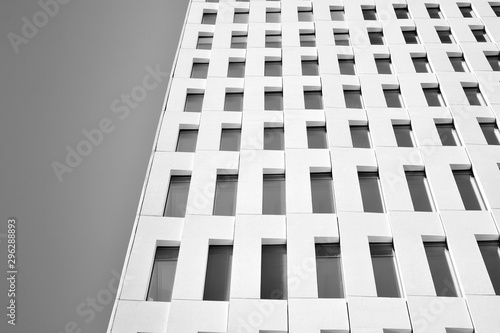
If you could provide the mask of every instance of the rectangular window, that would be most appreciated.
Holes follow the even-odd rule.
[[[231,45],[230,47],[234,49],[246,49],[247,45],[247,36],[245,35],[233,35],[231,38]]]
[[[343,298],[344,294],[342,269],[340,248],[339,244],[315,244],[318,292],[318,298]]]
[[[303,60],[301,61],[302,71],[302,75],[307,76],[315,76],[319,75],[319,67],[318,60]]]
[[[427,10],[430,18],[433,19],[439,19],[443,18],[439,5],[433,4],[426,4]]]
[[[215,25],[217,16],[217,13],[203,13],[202,20],[202,24],[204,24]]]
[[[238,183],[238,175],[217,175],[215,194],[215,201],[214,206],[213,215],[222,216],[235,216],[236,202],[237,189]]]
[[[396,140],[398,147],[415,147],[415,143],[412,132],[411,125],[393,125],[393,128]]]
[[[228,67],[228,72],[227,77],[232,78],[242,78],[244,77],[245,69],[245,62],[229,62]]]
[[[493,71],[500,71],[500,56],[498,55],[493,55],[491,56],[486,56],[487,59]]]
[[[265,38],[265,47],[268,48],[281,48],[282,44],[282,36],[280,35],[266,35]]]
[[[446,29],[448,30],[438,30],[437,33],[441,43],[448,44],[455,43],[455,41],[450,29]]]
[[[307,131],[308,147],[310,149],[327,149],[328,147],[327,136],[326,127],[324,126],[319,126],[315,127],[307,127]]]
[[[282,62],[280,61],[265,61],[265,65],[264,74],[266,76],[275,76],[279,77],[282,76]]]
[[[480,123],[480,126],[488,145],[500,145],[500,135],[499,130],[496,124],[494,123]]]
[[[341,8],[335,9],[331,9],[330,12],[331,20],[334,21],[344,21],[345,19],[345,15],[343,7]]]
[[[204,98],[204,94],[196,93],[188,93],[186,96],[186,100],[185,104],[184,111],[189,112],[201,112]]]
[[[172,294],[179,251],[179,247],[157,247],[155,257],[150,283],[148,292],[147,301],[167,302],[171,301]]]
[[[261,299],[287,299],[287,276],[286,253],[286,245],[262,245],[261,278]]]
[[[177,144],[176,148],[176,152],[195,152],[197,141],[198,134],[198,130],[196,129],[180,129],[179,132]]]
[[[352,125],[351,127],[350,125],[350,130],[353,148],[371,148],[371,142],[370,137],[369,130],[368,126],[356,126]]]
[[[393,248],[392,244],[380,243],[370,243],[370,250],[375,281],[378,297],[401,297],[401,290],[400,290],[398,274],[395,261]]]
[[[242,93],[226,93],[225,100],[224,111],[242,111],[243,109],[243,100],[244,94]]]
[[[390,58],[377,58],[379,59],[375,59],[376,66],[378,71],[378,74],[391,74],[393,73],[392,69],[392,65],[391,60]]]
[[[299,10],[298,13],[298,21],[301,22],[313,22],[314,20],[312,9],[308,9],[310,10]]]
[[[281,13],[279,12],[266,12],[266,22],[269,23],[281,23]]]
[[[240,149],[241,133],[241,129],[225,129],[223,128],[221,132],[221,137],[220,150],[223,151],[239,151]]]
[[[193,63],[191,75],[191,78],[197,78],[206,79],[207,77],[209,64],[207,63]]]
[[[285,174],[278,175],[272,174],[263,174],[263,215],[285,215],[286,210],[285,191]]]
[[[199,49],[205,49],[210,50],[212,47],[213,40],[213,36],[199,36],[198,39],[196,48]]]
[[[464,18],[472,18],[476,17],[474,13],[470,4],[463,6],[459,6],[459,8]]]
[[[264,128],[264,150],[284,150],[284,130],[281,126],[281,128]]]
[[[409,19],[410,17],[410,15],[407,6],[403,6],[405,7],[394,7],[394,9],[397,19]],[[396,6],[396,4],[393,5]]]
[[[433,207],[429,188],[425,172],[421,171],[414,172],[406,171],[405,174],[411,198],[413,203],[414,211],[420,211],[429,212],[433,211]]]
[[[367,9],[362,9],[362,13],[364,18],[364,20],[377,20],[377,16],[376,9],[374,8],[369,8]]]
[[[403,107],[403,102],[400,90],[398,89],[384,89],[383,91],[387,106],[387,107],[392,108],[399,108]]]
[[[171,176],[170,181],[167,197],[165,209],[164,216],[169,217],[185,217],[185,213],[186,209],[189,190],[191,178],[191,176]]]
[[[430,73],[431,71],[430,65],[428,61],[427,57],[412,57],[413,64],[417,73]]]
[[[349,108],[362,109],[363,107],[362,97],[361,90],[343,90],[346,108]]]
[[[354,59],[339,59],[339,64],[340,74],[345,75],[354,75],[356,74],[355,69],[355,64]]]
[[[276,110],[280,111],[283,110],[283,93],[281,92],[265,92],[265,105],[264,109],[267,110]]]
[[[304,91],[304,97],[305,109],[322,109],[323,107],[322,91]]]
[[[210,301],[229,301],[230,286],[232,262],[233,246],[209,245],[207,266],[203,300]]]
[[[435,88],[423,88],[423,91],[427,102],[429,107],[438,107],[445,106],[445,103],[439,87]]]
[[[358,172],[359,181],[362,199],[364,210],[364,212],[383,213],[384,209],[378,173],[374,172]]]
[[[249,17],[249,13],[247,12],[240,12],[242,13],[237,12],[234,14],[234,18],[233,23],[241,23],[245,24],[248,23]]]
[[[479,88],[480,87],[464,87],[464,92],[471,106],[484,106],[487,104],[486,103],[483,97]]]
[[[460,143],[459,139],[454,126],[453,123],[448,123],[444,124],[436,124],[436,127],[441,141],[443,146],[458,146]]]
[[[349,33],[347,32],[334,32],[334,37],[335,45],[340,46],[349,46],[350,44],[350,40]]]
[[[319,214],[325,213],[327,214],[334,213],[332,177],[331,171],[330,173],[311,173],[310,175],[312,200],[313,212]]]
[[[471,29],[472,32],[477,42],[490,42],[490,40],[484,28],[482,29]]]
[[[497,17],[500,17],[500,5],[496,4],[490,3],[490,5],[493,11]]]
[[[384,37],[382,32],[381,31],[378,31],[374,32],[368,32],[368,35],[370,42],[371,45],[383,45],[384,43]]]
[[[316,37],[314,33],[300,33],[299,37],[300,39],[300,46],[303,47],[315,47],[316,45]]]
[[[463,56],[450,56],[449,59],[451,63],[453,68],[454,68],[455,72],[469,72],[468,67]]]
[[[403,35],[406,44],[416,44],[420,43],[419,40],[416,30],[410,30],[406,31],[403,31]]]
[[[481,253],[487,270],[496,295],[500,295],[500,250],[498,241],[478,241],[479,248]]]
[[[484,210],[485,208],[484,203],[474,176],[471,170],[454,170],[453,173],[457,186],[463,202],[464,206],[466,210]]]
[[[425,250],[430,270],[434,284],[436,293],[437,296],[450,297],[459,297],[459,291],[457,285],[457,281],[451,263],[449,252],[445,243],[429,242],[424,242]]]

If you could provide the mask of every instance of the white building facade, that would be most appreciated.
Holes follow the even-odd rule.
[[[500,116],[500,3],[486,0],[345,0],[279,1],[191,0],[120,283],[108,333],[251,333],[268,332],[313,333],[407,333],[500,333],[500,136],[497,123]]]

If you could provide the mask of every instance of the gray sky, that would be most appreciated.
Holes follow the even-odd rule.
[[[112,305],[106,298],[114,289],[115,272],[121,273],[168,80],[160,76],[143,83],[150,70],[170,73],[188,1],[184,0],[96,0],[76,1],[60,0],[59,8],[47,7],[52,15],[40,14],[42,10],[37,0],[0,1],[0,267],[1,332],[44,333],[60,333],[75,323],[82,333],[98,333],[106,330]],[[6,323],[7,286],[5,277],[7,269],[6,223],[9,217],[17,218],[17,324],[15,328]],[[69,165],[66,161],[67,147],[87,155]],[[86,145],[83,130],[93,132],[95,144]],[[62,182],[56,175],[51,165],[55,162],[60,163]],[[39,25],[38,31],[28,29],[23,17],[28,21]],[[122,99],[122,95],[132,95],[129,107]],[[107,128],[109,133],[95,134],[99,126]],[[9,37],[20,45],[16,54]],[[97,299],[93,309],[87,302]],[[41,0],[48,3],[56,0]]]

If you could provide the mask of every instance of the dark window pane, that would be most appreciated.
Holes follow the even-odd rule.
[[[207,78],[208,68],[209,64],[207,63],[193,63],[191,78],[200,78],[204,79]]]
[[[307,127],[308,148],[313,149],[327,149],[328,147],[326,131],[326,127]]]
[[[281,92],[265,92],[265,105],[264,109],[267,110],[283,110],[283,93]]]
[[[355,64],[353,59],[339,59],[339,62],[340,74],[345,75],[355,75]]]
[[[179,134],[177,144],[176,151],[179,152],[195,152],[197,141],[198,134],[198,130],[179,130]]]
[[[401,95],[399,89],[393,89],[387,90],[383,90],[386,101],[387,107],[392,108],[399,108],[403,107],[403,103]]]
[[[265,174],[263,177],[263,214],[268,215],[284,215],[285,213],[286,202],[285,201],[285,175],[277,175]]]
[[[500,17],[500,5],[496,5],[490,4],[491,7],[497,17]]]
[[[267,61],[265,62],[265,66],[264,75],[267,76],[282,76],[282,62],[280,61]]]
[[[500,145],[500,135],[499,130],[495,123],[481,123],[480,126],[484,136],[489,146],[490,145]]]
[[[452,268],[448,250],[445,244],[441,243],[424,243],[426,253],[437,296],[451,297],[455,297],[459,296],[458,288],[456,286],[454,273]]]
[[[381,32],[368,32],[368,34],[371,46],[372,45],[383,45],[384,43],[383,33]]]
[[[287,284],[286,249],[286,245],[262,245],[261,282],[261,299],[287,299]]]
[[[228,77],[237,78],[242,78],[244,77],[245,69],[245,62],[229,62],[228,69]]]
[[[210,246],[209,248],[204,293],[203,300],[212,301],[229,301],[230,284],[233,246]]]
[[[451,63],[453,68],[454,68],[455,72],[468,72],[468,68],[465,61],[463,57],[459,56],[461,57],[449,57],[449,59]]]
[[[431,72],[430,66],[427,58],[425,57],[416,57],[412,59],[416,72],[419,73],[427,73]]]
[[[403,31],[403,36],[405,40],[406,44],[418,44],[419,42],[418,36],[416,32],[417,31]]]
[[[345,19],[345,14],[343,9],[332,9],[330,12],[331,20],[334,21],[344,21]]]
[[[249,13],[235,13],[234,16],[234,23],[248,23],[249,17]]]
[[[363,105],[361,95],[361,91],[359,90],[344,90],[344,96],[345,100],[346,108],[354,108],[359,109],[363,108]]]
[[[147,301],[157,301],[170,302],[171,300],[176,269],[179,250],[179,247],[158,247],[156,250],[155,259],[150,284],[147,299]]]
[[[439,88],[423,88],[423,90],[428,106],[433,107],[445,106],[444,101]]]
[[[243,109],[243,93],[226,93],[224,109],[224,111],[242,111]]]
[[[490,278],[492,284],[496,295],[500,295],[500,260],[499,245],[498,240],[494,242],[479,242],[479,247]]]
[[[282,44],[282,36],[280,35],[266,35],[265,40],[265,47],[268,48],[281,48]]]
[[[302,68],[302,75],[307,76],[315,76],[319,75],[318,65],[318,61],[316,60],[304,60],[301,62]]]
[[[470,5],[468,6],[463,6],[459,7],[462,14],[464,18],[471,18],[475,17],[474,13]]]
[[[186,96],[186,101],[184,111],[189,112],[201,112],[202,110],[203,101],[204,97],[204,94],[194,94],[188,93]]]
[[[354,148],[371,148],[371,144],[368,126],[350,126],[350,130],[353,147]]]
[[[184,217],[185,215],[186,208],[191,176],[171,176],[167,197],[165,209],[164,216],[169,217]]]
[[[372,264],[378,297],[401,297],[401,291],[400,291],[398,275],[396,268],[392,244],[381,244],[371,243],[370,248]]]
[[[314,20],[313,13],[312,11],[298,11],[298,21],[301,22],[311,22]]]
[[[281,13],[279,12],[267,12],[266,15],[266,22],[269,23],[280,23],[281,21]]]
[[[314,33],[310,34],[300,34],[300,46],[303,47],[312,47],[316,46],[316,38]]]
[[[409,12],[407,7],[402,7],[398,8],[394,8],[397,19],[409,19],[410,17]]]
[[[304,97],[305,109],[323,109],[322,92],[320,91],[305,91],[304,93]]]
[[[340,46],[349,46],[350,44],[350,39],[349,34],[348,32],[344,33],[336,32],[335,34],[334,32],[334,37],[335,45]]]
[[[236,200],[238,180],[238,175],[218,175],[217,177],[215,195],[215,201],[213,215],[224,216],[235,216]]]
[[[433,211],[433,207],[431,203],[430,194],[428,187],[427,180],[424,172],[407,172],[405,173],[413,205],[415,211],[423,211],[428,212]]]
[[[381,192],[379,182],[379,178],[377,173],[367,172],[358,172],[360,187],[364,210],[366,212],[383,213],[384,211]]]
[[[412,131],[410,125],[393,125],[393,127],[398,147],[414,147],[414,143]]]
[[[375,59],[376,66],[379,74],[392,74],[392,69],[391,60],[388,58],[384,58],[386,59]]]
[[[265,128],[264,131],[264,150],[283,150],[284,148],[284,129],[282,128]]]
[[[470,105],[474,106],[478,106],[485,105],[485,102],[480,91],[478,87],[465,87],[463,88]]]
[[[199,36],[197,44],[197,49],[206,49],[210,50],[212,47],[213,37],[211,36]]]
[[[364,20],[377,20],[377,16],[376,11],[375,9],[362,9],[362,13],[364,18]]]
[[[344,296],[340,248],[338,244],[316,244],[316,266],[317,272],[318,294],[318,298],[343,298]]]
[[[311,189],[312,199],[313,213],[334,213],[333,197],[332,180],[332,173],[311,173]]]
[[[455,170],[453,173],[457,186],[463,202],[464,206],[466,210],[483,210],[484,205],[477,184],[473,175],[470,170],[463,171],[459,171]]]
[[[231,41],[231,48],[240,49],[245,49],[247,46],[247,36],[232,36]]]
[[[484,29],[472,29],[472,32],[477,42],[488,42],[490,41]]]
[[[440,39],[441,43],[454,43],[454,39],[452,35],[450,30],[440,30],[438,31],[437,32],[438,36]]]
[[[221,139],[220,150],[223,151],[239,151],[240,149],[241,133],[241,129],[222,129],[221,135]]]
[[[216,22],[217,14],[215,13],[203,13],[202,20],[202,24],[207,24],[214,25]]]
[[[427,10],[430,18],[434,19],[438,19],[442,18],[442,15],[439,7],[427,7]]]
[[[436,127],[441,141],[443,146],[458,146],[459,144],[458,137],[455,129],[453,125],[454,124],[436,124]]]
[[[496,55],[492,56],[488,56],[486,57],[493,71],[500,71],[500,56]],[[500,9],[500,6],[499,7]]]

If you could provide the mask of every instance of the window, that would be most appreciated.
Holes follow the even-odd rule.
[[[355,75],[355,64],[354,59],[339,59],[339,64],[340,74],[345,75]]]
[[[313,149],[326,149],[328,148],[327,137],[326,127],[324,126],[315,126],[313,127],[307,127],[308,148]]]
[[[186,208],[191,176],[171,176],[170,181],[167,197],[165,209],[164,216],[169,217],[185,217]]]
[[[487,104],[486,103],[483,97],[479,88],[480,87],[463,87],[465,93],[470,105],[473,106],[484,106]]]
[[[406,30],[408,31],[403,31],[403,35],[406,44],[417,44],[419,43],[419,39],[416,30]]]
[[[349,33],[347,32],[334,32],[334,37],[335,45],[340,46],[349,46],[350,44],[350,40]]]
[[[493,71],[500,71],[500,56],[498,55],[493,55],[491,56],[486,56],[487,59]]]
[[[430,18],[433,19],[439,19],[443,18],[439,5],[433,4],[426,4],[426,7]]]
[[[412,57],[413,64],[417,73],[430,73],[431,71],[430,65],[428,61],[427,57]]]
[[[213,36],[199,36],[198,39],[196,48],[199,49],[206,49],[210,50],[212,48]]]
[[[378,173],[374,172],[358,172],[359,181],[360,185],[362,200],[363,202],[364,212],[383,213],[384,210],[381,192],[379,182],[379,178]]]
[[[392,66],[391,59],[389,58],[377,58],[379,59],[375,59],[376,66],[379,74],[392,74]]]
[[[387,106],[387,107],[392,108],[399,108],[403,107],[403,102],[400,90],[398,89],[384,89],[383,91],[385,98]]]
[[[499,130],[496,124],[494,122],[492,123],[480,123],[480,126],[488,145],[500,145],[500,135]]]
[[[350,130],[353,148],[371,148],[371,142],[370,137],[369,130],[368,126],[356,126],[352,125],[351,127],[350,125]]]
[[[283,93],[281,92],[265,92],[265,105],[264,109],[267,110],[277,110],[279,111],[283,110]]]
[[[233,246],[209,245],[207,266],[203,300],[212,301],[228,301],[229,297],[231,274],[232,260]]]
[[[418,211],[429,212],[433,211],[433,207],[429,188],[425,172],[421,171],[414,172],[406,171],[405,174],[411,198],[413,203],[414,211]]]
[[[392,244],[380,243],[370,243],[370,250],[375,281],[377,293],[377,297],[401,297],[401,294],[398,275],[395,261],[393,248]]]
[[[496,295],[500,295],[500,262],[499,241],[478,241],[479,248],[485,264],[487,270]]]
[[[307,76],[315,76],[319,75],[319,71],[318,66],[319,68],[318,60],[302,60],[301,64],[302,68],[302,75]]]
[[[471,29],[472,32],[477,42],[490,42],[490,40],[484,28],[482,29]]]
[[[454,170],[453,173],[457,186],[463,202],[464,206],[466,210],[484,210],[484,203],[474,176],[471,170]]]
[[[217,16],[217,13],[203,13],[202,20],[202,24],[204,24],[215,25]]]
[[[266,12],[266,22],[269,23],[281,23],[281,13],[279,12]]]
[[[286,208],[285,195],[285,174],[278,175],[272,174],[263,174],[263,215],[285,215]]]
[[[362,9],[362,15],[363,13],[364,20],[377,20],[377,16],[376,9],[374,8],[365,8],[367,9]]]
[[[198,134],[198,130],[196,129],[180,129],[179,132],[176,150],[176,152],[195,152]]]
[[[331,20],[334,21],[344,21],[345,19],[345,15],[343,7],[339,7],[341,8],[332,8],[330,11]]]
[[[398,147],[413,147],[415,146],[414,141],[412,130],[410,125],[393,125],[393,129],[395,134],[396,140]]]
[[[275,35],[266,35],[265,38],[265,47],[268,48],[281,48],[282,42],[282,36],[280,35]]]
[[[224,111],[242,111],[243,109],[243,93],[226,93],[225,100]]]
[[[213,3],[219,3],[219,0],[206,0],[206,2]]]
[[[300,33],[299,37],[300,39],[300,46],[303,47],[315,47],[316,45],[316,38],[314,33]]]
[[[231,48],[238,49],[245,49],[247,46],[247,36],[245,35],[233,35],[231,38]]]
[[[383,33],[380,31],[377,31],[373,32],[368,32],[368,35],[370,42],[371,45],[382,45],[384,44],[384,40]]]
[[[207,63],[193,63],[191,75],[191,78],[199,78],[203,79],[207,78],[208,68],[209,64]]]
[[[234,19],[233,23],[248,23],[249,17],[249,13],[247,12],[236,12],[234,15]]]
[[[314,21],[314,19],[312,9],[307,9],[309,10],[299,10],[298,13],[298,21],[301,22],[310,22]]]
[[[496,4],[490,3],[490,5],[493,11],[497,17],[500,17],[500,5]]]
[[[284,150],[284,130],[281,126],[281,128],[277,128],[267,127],[268,128],[264,128],[264,150]]]
[[[437,296],[450,297],[458,297],[459,293],[457,285],[457,281],[451,263],[449,252],[445,243],[429,242],[424,242],[424,246],[430,270],[434,284],[436,293]]]
[[[287,277],[286,254],[286,245],[262,245],[261,278],[261,299],[287,299]]]
[[[449,59],[451,63],[453,68],[454,68],[455,72],[469,72],[468,67],[463,56],[450,56]]]
[[[322,93],[321,91],[304,91],[304,97],[305,109],[323,109]]]
[[[241,133],[241,129],[225,129],[223,128],[221,132],[221,137],[220,150],[223,151],[239,151],[240,149]]]
[[[245,69],[245,62],[229,62],[228,67],[228,72],[227,77],[234,78],[242,78],[244,77]]]
[[[189,93],[186,95],[186,99],[184,111],[189,112],[201,112],[202,110],[203,101],[204,97],[204,94],[196,93]]]
[[[346,107],[347,108],[354,108],[359,109],[363,108],[361,90],[343,90]]]
[[[458,146],[460,141],[459,140],[454,126],[452,122],[447,124],[436,124],[436,127],[441,141],[443,146]]]
[[[395,7],[394,9],[397,19],[409,19],[410,17],[410,15],[407,6],[403,6],[405,7]],[[395,3],[394,6],[396,6]]]
[[[311,173],[310,176],[313,213],[319,213],[317,214],[326,213],[334,213],[332,178],[331,172],[329,173]]]
[[[459,6],[459,8],[464,18],[474,18],[475,16],[475,15],[470,4],[463,6]]]
[[[438,30],[437,33],[439,38],[441,42],[442,43],[446,44],[455,43],[455,41],[450,29],[446,29],[448,30]]]
[[[343,282],[340,247],[339,244],[315,244],[318,292],[318,298],[344,298]]]
[[[215,194],[215,201],[214,206],[213,215],[222,216],[235,216],[236,202],[238,179],[238,175],[217,175]]]
[[[442,95],[440,91],[439,87],[435,88],[423,88],[424,95],[428,104],[428,106],[432,107],[436,107],[445,106],[445,103]]]
[[[158,247],[156,250],[153,268],[147,298],[148,301],[170,302],[171,300],[179,251],[179,247]]]
[[[265,65],[264,74],[266,76],[282,76],[282,62],[280,61],[265,61]]]

